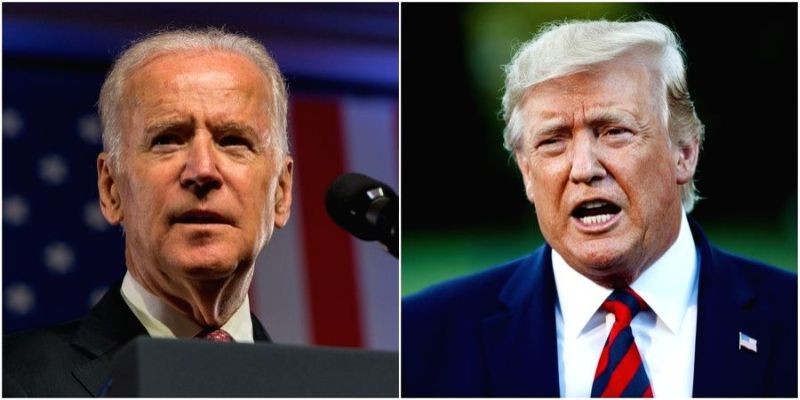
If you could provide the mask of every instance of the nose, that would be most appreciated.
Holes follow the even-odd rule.
[[[607,173],[598,155],[597,139],[592,132],[587,131],[575,134],[573,138],[572,161],[570,173],[570,180],[575,183],[583,183],[590,184],[594,181],[601,180],[606,177]]]
[[[185,164],[180,177],[180,183],[182,187],[191,191],[199,198],[205,197],[210,191],[221,188],[222,182],[222,177],[219,171],[215,153],[213,140],[209,137],[203,137],[205,136],[197,133],[191,141],[188,147],[188,152]]]

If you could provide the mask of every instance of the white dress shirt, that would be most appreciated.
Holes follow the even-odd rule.
[[[655,397],[691,397],[692,393],[697,313],[698,257],[687,219],[683,214],[679,235],[674,244],[630,286],[651,307],[651,311],[642,311],[632,320],[631,327],[635,342],[641,355]],[[590,397],[595,372],[602,349],[615,319],[613,314],[599,308],[612,290],[598,285],[571,268],[557,252],[552,251],[552,261],[558,297],[556,308],[556,328],[560,392],[562,397]]]
[[[134,278],[127,271],[120,290],[123,298],[134,314],[146,329],[151,337],[162,338],[192,338],[202,331],[203,327],[190,318],[179,312],[148,291]],[[242,304],[233,315],[221,328],[230,334],[237,343],[253,343],[253,332],[249,306],[249,299],[247,295]]]

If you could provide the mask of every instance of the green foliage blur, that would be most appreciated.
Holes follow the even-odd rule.
[[[530,254],[534,249],[544,243],[535,221],[527,221],[531,224],[526,228],[515,228],[504,231],[490,230],[477,230],[465,232],[435,233],[427,233],[404,236],[402,244],[402,295],[412,294],[435,283],[471,273]],[[783,226],[763,223],[737,224],[714,223],[716,224],[704,224],[703,228],[710,241],[715,245],[738,255],[757,260],[791,271],[797,271],[797,229],[788,223]]]

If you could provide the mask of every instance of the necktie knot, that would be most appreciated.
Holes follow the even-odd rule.
[[[206,328],[195,336],[196,338],[205,340],[213,342],[234,342],[234,340],[229,333],[221,329],[215,328]]]
[[[609,312],[613,313],[617,322],[625,326],[629,325],[633,318],[641,311],[647,310],[650,308],[643,299],[629,287],[614,290],[603,303],[602,308]]]

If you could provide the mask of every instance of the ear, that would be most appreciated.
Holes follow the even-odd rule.
[[[102,151],[97,158],[97,167],[98,179],[97,181],[101,211],[108,223],[112,225],[118,225],[123,219],[123,213],[120,199],[118,182],[111,170],[108,159],[108,154]]]
[[[278,181],[278,187],[276,188],[274,202],[275,220],[274,224],[276,228],[282,228],[287,224],[291,213],[292,194],[293,160],[289,155],[285,155],[282,164],[282,169],[279,174]]]
[[[527,159],[523,153],[518,150],[514,150],[514,158],[520,171],[522,176],[525,189],[526,196],[529,200],[532,205],[534,202],[534,189],[533,184],[530,178],[530,167]]]
[[[677,172],[676,175],[678,184],[681,185],[691,181],[694,177],[699,155],[699,142],[698,138],[693,138],[683,143],[679,143],[675,151]]]

